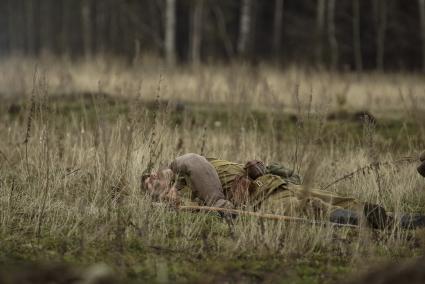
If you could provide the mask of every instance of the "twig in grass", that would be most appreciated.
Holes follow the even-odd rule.
[[[46,172],[44,188],[42,195],[42,202],[40,210],[38,217],[37,227],[36,232],[36,236],[39,242],[41,235],[41,227],[42,225],[45,212],[48,195],[50,184],[50,157],[49,140],[48,131],[46,131],[45,138],[44,152],[45,158],[46,168]]]
[[[321,186],[321,190],[325,190],[330,187],[338,183],[348,179],[351,178],[357,174],[362,173],[368,172],[371,170],[373,170],[383,166],[392,165],[398,164],[404,162],[409,163],[413,163],[417,161],[417,158],[411,157],[405,157],[394,161],[378,162],[374,162],[365,166],[361,167],[357,169],[356,170],[344,175],[341,177],[322,187]]]
[[[201,148],[200,153],[202,156],[205,155],[206,140],[207,132],[207,127],[205,124],[205,127],[204,127],[201,139]]]
[[[80,172],[81,168],[77,168],[77,169],[71,171],[67,173],[62,175],[62,178],[66,178],[66,177],[78,172],[79,170]]]
[[[32,125],[33,116],[35,111],[35,97],[37,78],[37,67],[36,65],[35,70],[33,76],[33,86],[31,94],[30,103],[30,109],[28,115],[27,121],[27,125],[25,137],[23,144],[25,145],[25,158],[27,170],[28,174],[29,172],[28,149],[28,144],[29,142]]]
[[[304,208],[307,206],[307,203],[310,198],[311,192],[312,186],[313,188],[314,181],[319,164],[319,160],[317,156],[318,155],[313,155],[308,166],[304,179],[304,181],[302,185],[302,190],[301,207]]]
[[[301,115],[301,106],[299,96],[299,86],[298,83],[295,87],[294,96],[295,102],[296,102],[297,116],[295,131],[295,148],[293,160],[293,166],[292,170],[294,173],[297,169],[298,157],[299,146],[301,138],[300,137],[300,131],[302,126]]]

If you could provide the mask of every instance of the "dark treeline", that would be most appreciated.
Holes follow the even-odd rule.
[[[141,55],[150,54],[163,56],[169,64],[180,63],[198,64],[215,61],[225,62],[238,58],[253,62],[266,61],[281,65],[298,64],[309,66],[322,66],[333,69],[356,70],[425,70],[425,0],[208,0],[0,0],[0,56],[19,54],[33,56],[44,54],[66,55],[72,58],[89,57],[100,54],[122,56],[130,62]]]

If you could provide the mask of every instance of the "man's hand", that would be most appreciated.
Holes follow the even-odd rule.
[[[160,200],[170,204],[170,205],[174,207],[178,207],[180,204],[180,198],[179,198],[177,190],[175,186],[172,186],[171,188],[166,191],[163,192],[160,197]]]

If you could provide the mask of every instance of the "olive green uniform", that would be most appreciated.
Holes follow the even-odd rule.
[[[286,170],[286,178],[269,173],[262,176],[253,181],[254,189],[248,204],[254,208],[260,208],[265,211],[286,214],[298,214],[301,212],[315,214],[329,212],[337,208],[356,210],[360,209],[361,203],[354,198],[348,197],[343,197],[331,192],[316,189],[305,191],[301,185],[293,183],[298,179],[294,175],[288,174]],[[229,196],[228,192],[231,188],[232,184],[237,177],[245,174],[244,165],[228,161],[211,158],[206,158],[216,170],[223,188],[225,196]]]
[[[333,211],[338,208],[349,209],[351,210],[360,208],[361,203],[353,198],[347,197],[343,197],[331,192],[319,190],[304,190],[297,176],[290,173],[282,166],[274,164],[271,171],[280,175],[269,173],[259,177],[252,182],[252,192],[244,205],[253,209],[260,209],[264,211],[290,215],[298,215],[301,213],[310,213],[315,215]],[[189,191],[193,197],[199,197],[203,199],[209,198],[209,196],[220,195],[217,199],[223,196],[233,202],[232,197],[232,187],[239,177],[246,175],[244,165],[224,160],[212,158],[205,158],[196,154],[186,154],[176,159],[172,164],[171,168],[177,173],[179,177],[176,182],[176,187],[178,190],[191,187]],[[209,178],[201,178],[201,173],[198,173],[200,166],[198,165],[189,170],[187,168],[194,165],[207,162],[214,168],[221,185],[212,185],[213,182],[204,181]],[[179,167],[178,164],[185,165]],[[193,188],[195,184],[199,184]]]
[[[259,209],[266,212],[290,215],[308,215],[312,217],[323,217],[327,214],[331,222],[356,225],[360,224],[362,217],[366,218],[367,224],[373,228],[382,229],[395,224],[394,219],[386,214],[385,209],[374,204],[360,202],[353,197],[344,197],[328,191],[304,188],[298,176],[279,164],[273,164],[267,167],[268,172],[253,181],[249,180],[243,165],[229,161],[212,158],[207,159],[197,154],[189,153],[177,158],[170,166],[176,177],[175,185],[178,190],[187,187],[189,193],[198,197],[205,204],[218,207],[233,207],[229,201],[249,209]],[[425,215],[403,213],[399,223],[400,227],[408,229],[425,227]],[[245,194],[243,199],[239,199],[239,191]]]

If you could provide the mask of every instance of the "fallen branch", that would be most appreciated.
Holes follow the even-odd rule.
[[[339,227],[357,228],[360,226],[348,224],[342,224],[336,223],[311,220],[303,218],[287,216],[275,214],[263,213],[242,210],[222,208],[217,207],[199,206],[192,206],[179,206],[175,209],[182,211],[188,211],[192,212],[195,211],[218,212],[233,214],[238,215],[252,216],[254,217],[272,220],[289,222],[310,224],[311,225],[329,225]]]
[[[393,161],[381,162],[375,162],[357,169],[354,171],[344,175],[341,177],[326,185],[321,187],[320,190],[325,190],[330,187],[336,184],[345,180],[353,177],[357,174],[360,173],[364,173],[367,171],[378,168],[383,166],[392,165],[390,164],[395,165],[402,162],[411,163],[415,162],[418,160],[416,158],[412,157],[405,157],[398,160]]]

